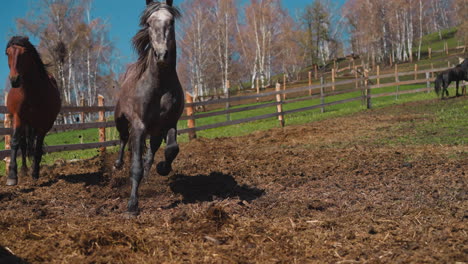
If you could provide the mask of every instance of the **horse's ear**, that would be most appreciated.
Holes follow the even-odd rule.
[[[152,3],[154,1],[152,0],[146,0],[146,5],[148,5]]]
[[[168,0],[164,1],[167,5],[172,6],[173,4],[173,0]]]

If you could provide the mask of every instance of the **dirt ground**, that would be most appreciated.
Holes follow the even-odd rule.
[[[467,229],[468,207],[467,193],[468,149],[466,145],[384,145],[382,140],[394,137],[391,133],[412,133],[395,129],[402,122],[418,122],[425,119],[425,115],[407,110],[424,103],[412,103],[391,108],[368,111],[349,117],[332,119],[299,126],[289,126],[238,138],[200,139],[181,145],[181,151],[174,165],[175,173],[169,177],[162,177],[153,172],[140,189],[140,216],[128,219],[125,213],[130,187],[127,168],[117,173],[110,170],[116,154],[84,161],[60,162],[44,168],[40,179],[36,184],[28,177],[22,177],[17,187],[6,187],[2,176],[0,190],[0,263],[302,263],[468,263],[468,238]]]

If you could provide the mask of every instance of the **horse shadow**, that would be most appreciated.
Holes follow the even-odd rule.
[[[92,185],[97,186],[101,186],[105,184],[105,180],[100,172],[99,172],[94,173],[77,174],[69,175],[59,175],[58,178],[63,180],[69,183],[74,184],[84,183],[85,186],[90,186]]]
[[[235,180],[232,175],[225,174],[218,172],[213,172],[208,175],[189,176],[177,174],[173,176],[169,184],[171,191],[178,194],[182,194],[183,198],[181,202],[185,204],[208,201],[212,201],[217,198],[225,199],[238,197],[240,200],[244,200],[249,202],[262,196],[266,191],[254,187],[250,187],[244,184],[240,186]]]
[[[25,260],[19,257],[15,256],[12,252],[8,250],[4,247],[0,245],[0,264],[17,264],[15,263],[21,264],[26,264],[29,263]]]

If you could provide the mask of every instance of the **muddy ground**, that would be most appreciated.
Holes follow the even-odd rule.
[[[199,139],[181,145],[181,151],[174,165],[175,173],[169,177],[162,177],[153,172],[140,189],[140,216],[128,220],[125,213],[129,190],[128,169],[118,172],[110,170],[115,154],[84,161],[66,162],[60,161],[49,167],[44,166],[42,177],[36,184],[28,177],[22,177],[17,187],[5,187],[5,177],[0,178],[0,263],[24,262],[29,263],[445,263],[468,262],[468,237],[467,230],[468,206],[467,193],[468,149],[466,145],[406,144],[382,144],[399,133],[413,133],[407,126],[397,127],[404,122],[425,122],[432,117],[415,111],[422,102],[364,112],[356,115],[267,131],[237,138]]]

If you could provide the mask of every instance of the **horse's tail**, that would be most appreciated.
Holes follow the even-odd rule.
[[[35,151],[36,137],[35,129],[30,126],[26,126],[24,136],[20,143],[21,145],[21,149],[25,149],[26,151],[26,156],[30,157],[29,158],[33,157],[34,151]]]
[[[441,89],[443,85],[443,74],[438,74],[436,78],[434,84],[435,84],[434,87],[436,94],[439,96],[441,92]]]

